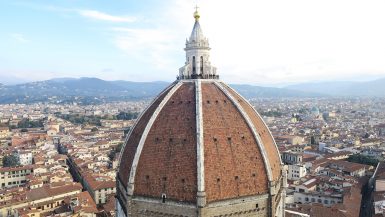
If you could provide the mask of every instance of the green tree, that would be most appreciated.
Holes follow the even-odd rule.
[[[138,112],[120,112],[117,116],[116,114],[116,118],[119,120],[131,120],[137,118],[139,114]]]
[[[23,118],[18,124],[17,128],[33,128],[44,127],[44,125],[43,120],[35,121],[31,121],[31,120],[27,118]]]
[[[355,154],[348,157],[347,161],[357,163],[369,165],[376,166],[378,163],[380,161],[374,158],[371,158],[371,157],[360,154]]]
[[[262,117],[263,116],[272,117],[281,117],[283,115],[282,112],[278,111],[269,111],[267,112],[261,112]]]
[[[298,112],[302,114],[303,114],[307,113],[307,109],[303,108],[301,108],[301,110],[300,108]]]
[[[123,143],[119,143],[118,145],[109,152],[108,156],[111,161],[114,159],[115,155],[115,154],[120,152],[123,146]]]
[[[6,167],[15,167],[20,165],[20,161],[18,157],[14,155],[6,155],[8,156],[4,156],[3,161],[3,166]]]
[[[314,145],[315,143],[315,137],[313,136],[311,136],[310,140],[310,144]]]
[[[124,129],[124,136],[125,138],[131,129],[131,127],[127,127],[129,128]]]
[[[102,118],[98,116],[85,116],[77,114],[72,114],[70,115],[57,115],[58,117],[68,121],[74,124],[92,125],[101,126],[101,121],[100,121]]]
[[[120,152],[123,146],[123,143],[119,143],[116,147],[115,150],[118,152]]]

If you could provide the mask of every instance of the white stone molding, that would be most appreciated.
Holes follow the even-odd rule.
[[[172,96],[179,88],[183,83],[184,82],[178,82],[177,84],[172,87],[172,88],[167,94],[154,112],[151,117],[145,128],[138,145],[134,158],[131,168],[130,173],[127,189],[127,194],[129,195],[133,195],[134,190],[134,186],[136,171],[139,161],[140,156],[142,152],[144,144],[148,135],[149,131],[150,131],[152,126],[162,109]]]
[[[123,155],[123,153],[127,144],[128,140],[130,137],[133,131],[137,125],[139,121],[142,117],[152,105],[153,104],[157,101],[162,94],[167,91],[174,86],[176,82],[174,82],[167,87],[159,94],[157,96],[145,109],[145,110],[141,112],[137,119],[135,123],[131,128],[129,132],[126,137],[120,152],[118,164],[118,167],[116,168],[120,168],[121,159]],[[119,171],[120,170],[116,171],[119,172]]]
[[[234,198],[218,201],[212,202],[207,205],[207,208],[222,207],[228,206],[232,206],[238,204],[246,203],[250,202],[268,200],[269,198],[269,194],[263,194],[261,195],[246,196],[239,198]]]
[[[233,90],[233,92],[237,94],[238,98],[239,97],[249,105],[254,111],[257,115],[262,121],[262,122],[267,129],[272,138],[277,152],[279,157],[281,166],[283,165],[282,159],[281,159],[279,150],[274,138],[272,135],[272,134],[269,128],[262,117],[260,115],[256,110],[250,103],[250,102],[243,97],[236,91],[228,85],[222,82],[221,83],[221,84],[226,86],[228,88],[232,90]]]
[[[197,189],[198,189],[197,194],[197,205],[200,207],[204,207],[206,204],[205,186],[204,161],[204,145],[203,132],[204,134],[203,127],[203,118],[202,103],[202,99],[201,80],[197,79],[196,81],[195,79],[196,101],[196,124],[197,146],[197,186],[198,184]]]
[[[261,152],[262,156],[265,166],[266,169],[269,182],[273,181],[272,174],[272,169],[268,160],[268,156],[263,145],[262,140],[259,135],[254,125],[249,117],[235,98],[229,93],[227,89],[220,85],[222,84],[218,82],[215,82],[215,84],[230,100],[236,107],[246,121],[248,126],[251,130],[255,139],[256,139],[259,148]]]

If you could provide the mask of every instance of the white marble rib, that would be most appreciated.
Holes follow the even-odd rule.
[[[242,107],[234,97],[229,93],[227,89],[222,86],[220,82],[215,82],[215,84],[231,101],[237,108],[238,110],[245,119],[249,128],[250,128],[252,132],[254,137],[257,141],[258,146],[261,152],[265,166],[267,173],[268,179],[271,183],[272,179],[272,171],[268,158],[267,154],[263,145],[262,140],[259,135],[254,125],[249,117]]]
[[[127,194],[129,195],[133,195],[136,171],[141,153],[142,153],[143,147],[146,140],[148,134],[153,124],[161,111],[166,103],[168,102],[171,97],[176,91],[183,83],[184,82],[178,82],[167,94],[152,115],[148,123],[147,124],[145,129],[142,135],[136,151],[134,159],[131,168],[130,173],[127,190]]]

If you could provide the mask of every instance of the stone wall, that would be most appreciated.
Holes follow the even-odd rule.
[[[264,217],[269,216],[269,207],[268,202],[269,196],[267,194],[259,196],[254,196],[228,200],[208,204],[206,207],[199,209],[194,204],[184,203],[180,203],[173,201],[166,201],[164,202],[160,199],[153,199],[138,197],[132,198],[128,204],[129,214],[127,217],[161,217],[165,216],[172,217],[221,217],[227,216],[250,217]]]

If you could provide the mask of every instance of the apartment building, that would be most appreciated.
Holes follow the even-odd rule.
[[[288,179],[291,180],[298,180],[303,177],[306,176],[307,172],[306,167],[304,165],[300,164],[295,164],[297,165],[288,165]]]
[[[26,177],[31,174],[33,173],[34,166],[30,165],[25,165],[27,166],[15,167],[6,167],[0,168],[0,189],[8,188],[18,186],[24,185],[25,184],[27,179]]]

